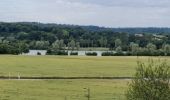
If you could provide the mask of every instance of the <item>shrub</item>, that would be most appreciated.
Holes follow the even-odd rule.
[[[125,56],[127,55],[122,52],[118,52],[113,54],[115,55],[113,56]]]
[[[63,51],[60,51],[56,52],[56,55],[68,55],[68,52]]]
[[[157,50],[153,51],[152,53],[147,51],[142,51],[137,53],[138,56],[164,56],[164,52]]]
[[[103,51],[102,56],[114,56],[114,53],[112,52],[104,52]]]
[[[124,54],[127,56],[133,56],[131,52],[130,53],[129,51]],[[135,54],[135,56],[136,56],[136,55]]]
[[[52,50],[50,49],[47,50],[47,55],[48,55],[52,54]]]
[[[37,55],[41,55],[41,53],[39,52],[37,52]]]
[[[129,56],[133,55],[129,52],[124,53],[122,52],[112,53],[114,52],[104,52],[103,51],[102,56]]]
[[[97,53],[95,52],[91,52],[93,53],[89,52],[85,54],[88,56],[97,56]]]
[[[78,52],[71,52],[70,55],[78,55]]]
[[[129,87],[126,94],[127,100],[170,100],[170,82],[169,71],[170,73],[170,68],[167,64],[166,61],[160,61],[156,64],[157,63],[150,59],[149,64],[146,65],[146,64],[139,62],[138,63],[138,68],[137,66],[135,77],[129,85]]]
[[[68,55],[68,52],[59,50],[60,51],[54,51],[48,50],[47,53],[47,55]]]
[[[170,56],[170,53],[167,53],[167,56]]]

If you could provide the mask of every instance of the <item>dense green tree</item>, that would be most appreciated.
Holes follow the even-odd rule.
[[[100,47],[106,47],[107,45],[107,41],[106,37],[101,37],[99,40]]]
[[[131,42],[133,43],[130,43],[130,47],[132,54],[133,55],[137,55],[137,54],[139,51],[139,45],[135,43]]]
[[[26,39],[28,37],[28,33],[24,32],[18,32],[16,38],[22,40]]]
[[[120,46],[118,47],[117,47],[115,51],[118,53],[121,53],[122,52],[122,48]]]
[[[80,48],[80,43],[78,42],[76,42],[76,49],[79,50]]]
[[[59,40],[59,49],[61,50],[65,50],[66,45],[65,44],[63,39]]]
[[[28,53],[29,52],[29,48],[27,44],[23,42],[17,42],[19,43],[15,44],[18,49],[18,53],[20,54],[24,53]]]
[[[52,45],[52,51],[59,51],[60,50],[59,41],[60,40],[56,40]]]
[[[47,41],[36,41],[35,44],[35,49],[41,49],[39,50],[43,49],[41,50],[45,49],[48,49],[48,47],[50,43]]]
[[[70,40],[72,41],[69,43],[69,46],[72,51],[75,50],[76,44],[74,40]]]
[[[153,43],[148,43],[146,47],[147,48],[149,53],[153,55],[153,54],[156,50],[156,45],[152,44]]]
[[[63,40],[56,40],[52,45],[52,50],[54,51],[65,50],[66,45],[65,45]]]
[[[68,38],[69,36],[69,32],[66,30],[62,30],[62,33],[64,38]]]
[[[170,54],[170,45],[169,44],[165,44],[163,47],[164,54],[166,55]]]
[[[115,42],[115,48],[119,47],[120,46],[121,48],[122,42],[120,39],[116,39]]]

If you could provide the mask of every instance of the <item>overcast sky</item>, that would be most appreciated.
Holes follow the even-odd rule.
[[[6,22],[19,22],[23,21],[36,22],[51,23],[66,24],[87,25],[93,25],[111,27],[170,27],[170,0],[0,0],[0,21]]]

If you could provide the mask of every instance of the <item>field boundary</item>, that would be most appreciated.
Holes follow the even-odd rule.
[[[40,80],[51,80],[64,79],[75,79],[73,80],[80,79],[135,79],[132,77],[23,77],[9,76],[11,77],[7,76],[0,76],[0,79],[5,79],[3,80],[8,79],[32,79],[37,80],[35,79]]]

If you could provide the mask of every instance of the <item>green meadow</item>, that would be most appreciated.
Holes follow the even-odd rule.
[[[148,57],[138,57],[140,58],[134,57],[85,57],[79,57],[75,56],[71,57],[63,56],[15,56],[5,55],[1,55],[0,58],[0,76],[17,76],[18,74],[21,76],[58,76],[62,77],[67,76],[73,76],[71,77],[78,76],[82,77],[85,76],[113,76],[120,77],[127,76],[131,76],[134,74],[136,66],[137,66],[137,60],[142,60],[140,61],[146,62],[148,59]],[[164,59],[168,59],[169,62],[170,60],[167,56],[167,58],[162,58]]]
[[[117,80],[1,80],[0,83],[0,100],[88,100],[87,97],[88,92],[87,91],[88,87],[90,90],[90,100],[124,100],[125,98],[124,94],[127,87],[127,82],[129,81]]]
[[[81,77],[85,76],[92,77],[98,77],[102,76],[111,77],[122,77],[131,76],[135,73],[135,69],[137,65],[137,61],[139,60],[143,62],[147,62],[150,57],[127,57],[129,56],[121,57],[93,57],[63,56],[20,56],[4,55],[0,55],[0,76],[17,76],[18,74],[21,76],[46,76],[53,77],[51,76],[70,77]],[[90,100],[125,100],[125,96],[124,96],[129,80],[94,80],[89,80],[0,80],[0,100],[87,100],[87,89],[90,88]],[[161,59],[166,59],[170,62],[170,57],[151,57],[156,60]]]

